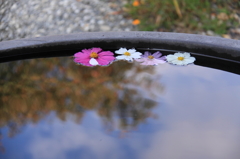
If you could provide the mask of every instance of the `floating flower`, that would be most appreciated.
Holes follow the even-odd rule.
[[[109,51],[102,51],[102,49],[100,48],[94,48],[90,49],[85,49],[80,52],[74,54],[75,59],[74,60],[75,62],[86,66],[93,66],[100,65],[104,66],[110,64],[115,58],[113,53]]]
[[[173,64],[180,65],[187,65],[194,62],[195,60],[195,58],[190,56],[190,53],[184,52],[186,53],[178,53],[180,52],[176,53],[173,55],[167,55],[166,58],[168,62]]]
[[[131,22],[133,23],[131,24],[136,25],[140,24],[140,20],[139,19],[135,19],[135,20]]]
[[[140,5],[139,1],[135,0],[132,4],[134,7],[135,5],[135,7]]]
[[[141,65],[156,65],[161,64],[166,62],[165,59],[166,61],[166,57],[161,55],[163,54],[159,52],[159,51],[152,54],[150,52],[146,51],[143,56],[139,59],[135,59],[136,61],[141,62]]]
[[[126,48],[121,48],[118,50],[114,52],[117,54],[122,54],[116,57],[117,60],[123,60],[132,61],[134,60],[132,59],[141,58],[142,53],[138,52],[137,53],[135,49],[131,49],[127,50]]]

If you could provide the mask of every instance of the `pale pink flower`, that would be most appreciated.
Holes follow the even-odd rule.
[[[159,51],[152,54],[150,52],[146,51],[141,57],[140,59],[135,59],[136,61],[141,62],[141,65],[156,65],[161,64],[166,62],[165,59],[166,61],[166,57],[161,55],[163,54],[159,52]]]
[[[102,49],[100,48],[93,48],[91,49],[85,49],[80,52],[74,54],[75,60],[74,58],[74,62],[87,66],[92,66],[101,65],[103,66],[108,65],[115,60],[114,54],[112,52],[108,51],[102,51]]]

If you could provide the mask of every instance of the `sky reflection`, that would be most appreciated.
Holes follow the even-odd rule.
[[[75,122],[76,116],[70,112],[66,115],[65,120],[61,120],[54,110],[36,123],[30,123],[23,126],[20,133],[11,138],[6,137],[8,132],[6,126],[2,128],[2,132],[3,136],[2,143],[6,149],[5,153],[0,153],[0,158],[6,159],[25,158],[38,159],[97,158],[101,159],[110,158],[118,159],[127,158],[152,159],[157,159],[161,158],[166,159],[200,159],[204,158],[211,159],[224,159],[228,158],[235,159],[240,159],[239,147],[240,131],[240,109],[239,105],[240,101],[240,76],[230,73],[208,68],[192,65],[185,67],[178,67],[170,65],[161,65],[157,67],[152,67],[151,73],[140,71],[136,76],[136,70],[134,66],[125,71],[125,77],[133,80],[125,85],[126,88],[134,88],[138,95],[158,104],[154,107],[146,112],[150,115],[139,122],[137,126],[130,127],[132,129],[119,128],[119,115],[116,110],[113,114],[113,120],[111,129],[106,129],[104,122],[101,115],[96,109],[85,111],[81,121]],[[126,107],[137,107],[138,105],[132,105]],[[155,81],[149,83],[146,81]]]
[[[239,147],[239,134],[240,130],[239,123],[240,119],[239,114],[239,104],[240,100],[238,97],[240,93],[239,77],[236,75],[216,70],[203,68],[198,66],[191,66],[186,69],[180,70],[176,67],[172,66],[165,66],[172,70],[167,71],[167,69],[159,69],[159,72],[163,73],[163,83],[166,83],[166,89],[164,97],[165,104],[164,105],[167,115],[164,115],[164,125],[165,129],[152,135],[152,144],[146,152],[143,158],[149,158],[153,159],[158,158],[177,159],[186,158],[206,158],[217,159],[232,158],[236,159],[240,157],[238,149]]]

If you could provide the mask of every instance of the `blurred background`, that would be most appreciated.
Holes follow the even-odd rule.
[[[162,31],[167,32],[190,33],[214,36],[220,36],[225,38],[240,39],[240,0],[0,0],[0,41],[23,38],[30,37],[35,37],[51,35],[83,32],[102,31],[134,31],[138,30],[143,31]]]

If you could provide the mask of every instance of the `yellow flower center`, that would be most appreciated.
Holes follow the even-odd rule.
[[[154,59],[155,58],[151,55],[147,57],[150,59]]]
[[[129,52],[125,52],[124,55],[127,56],[131,56],[131,54]]]
[[[178,57],[178,60],[183,61],[184,59],[184,57]]]
[[[98,58],[98,54],[96,52],[92,52],[90,55],[91,58],[96,58],[94,59]]]

